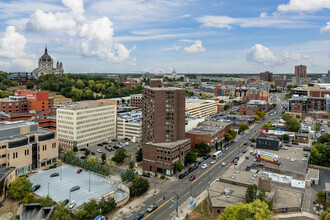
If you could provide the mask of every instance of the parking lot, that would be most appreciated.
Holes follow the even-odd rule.
[[[62,166],[46,171],[41,172],[34,175],[29,178],[33,185],[39,184],[42,186],[34,193],[42,197],[46,197],[48,194],[55,202],[60,202],[66,199],[72,199],[69,201],[75,200],[77,204],[76,204],[75,208],[79,206],[93,198],[98,198],[114,190],[117,194],[116,201],[120,201],[128,195],[122,191],[118,190],[119,180],[109,179],[105,179],[102,177],[84,170],[78,174],[77,171],[79,168],[67,165]],[[78,185],[80,189],[76,191],[70,192],[71,188]],[[54,173],[58,173],[61,175],[54,177],[49,176]]]
[[[139,143],[133,143],[129,141],[122,140],[118,140],[116,141],[111,141],[111,143],[107,144],[105,144],[99,143],[103,145],[101,146],[91,146],[87,148],[91,151],[90,157],[94,157],[101,158],[102,153],[106,153],[107,157],[112,156],[115,154],[115,150],[110,152],[104,148],[109,145],[112,149],[115,145],[121,145],[125,149],[132,154],[132,158],[133,162],[137,162],[135,160],[135,154],[137,150]],[[77,156],[84,156],[85,151],[78,151],[77,154]],[[129,143],[129,146],[123,146],[123,143]],[[102,152],[100,153],[96,150],[100,149]]]

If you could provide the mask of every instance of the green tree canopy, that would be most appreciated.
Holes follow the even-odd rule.
[[[61,204],[63,203],[58,203],[56,207],[56,209],[51,220],[71,220],[70,213],[69,207],[68,209],[65,205]]]
[[[283,137],[284,142],[285,141],[289,141],[289,135],[288,134],[284,134]]]
[[[269,123],[265,123],[262,127],[263,128],[271,130],[274,130],[274,128],[273,124]]]
[[[211,147],[206,143],[204,142],[200,142],[196,147],[202,155],[206,155],[207,154],[211,151]]]
[[[101,158],[103,163],[106,159],[106,153],[102,153]]]
[[[232,136],[234,138],[236,138],[237,134],[237,133],[234,129],[230,129],[229,132]]]
[[[256,184],[252,184],[254,185],[251,185],[247,188],[245,196],[245,199],[247,203],[250,203],[258,199],[267,203],[268,207],[270,210],[271,212],[273,204],[273,200],[267,198],[265,190],[261,189],[262,190],[259,190]]]
[[[241,131],[241,132],[245,130],[249,129],[249,126],[243,123],[242,122],[239,126],[239,131]]]
[[[8,192],[10,197],[16,199],[22,198],[32,191],[32,185],[33,185],[30,181],[30,180],[25,177],[19,177],[13,181],[9,187]]]
[[[230,140],[234,139],[232,135],[229,133],[225,133],[225,139],[226,141],[230,141]]]
[[[230,205],[226,207],[224,212],[223,214],[219,216],[219,220],[244,220],[248,219],[255,220],[264,220],[269,219],[272,217],[272,213],[269,209],[267,203],[259,200],[255,200],[251,203],[244,204],[240,202],[235,205]]]
[[[254,115],[255,120],[257,121],[261,119],[258,115]]]
[[[228,114],[232,115],[236,115],[238,113],[234,111],[230,111],[231,112]]]
[[[229,108],[230,110],[231,105],[229,104],[225,104],[224,106],[224,110],[227,111]]]
[[[128,153],[127,153],[126,149],[122,148],[119,148],[115,153],[113,158],[112,156],[112,160],[116,162],[117,163],[122,163],[125,159],[129,157]]]
[[[148,180],[144,178],[137,176],[136,175],[133,181],[133,184],[130,189],[130,191],[133,196],[139,196],[141,195],[149,189],[150,184]]]
[[[99,206],[97,203],[98,202],[94,199],[92,199],[88,202],[83,204],[83,209],[79,211],[75,214],[76,217],[80,219],[93,219],[97,216],[101,214]]]
[[[139,148],[135,154],[136,154],[136,160],[137,162],[141,162],[142,160],[142,148]]]
[[[195,152],[191,151],[189,151],[186,156],[185,161],[186,164],[192,164],[196,162],[197,158],[197,156]]]
[[[301,127],[301,123],[295,118],[288,118],[285,122],[285,123],[287,130],[291,131],[292,132],[298,132]]]
[[[181,172],[184,168],[184,166],[180,160],[176,161],[174,165],[176,171],[177,170],[179,172]]]
[[[257,114],[260,118],[264,118],[266,114],[264,113],[266,112],[263,112],[259,111],[258,113],[257,111]]]

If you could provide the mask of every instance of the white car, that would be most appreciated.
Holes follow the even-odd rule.
[[[256,162],[258,160],[254,158],[253,161],[254,162]]]
[[[70,210],[71,209],[76,205],[76,201],[74,200],[72,200],[69,205]]]
[[[222,162],[221,165],[222,166],[226,166],[226,162]]]
[[[97,149],[98,154],[99,153],[102,153],[102,150],[101,149]]]
[[[205,169],[209,166],[207,164],[203,164],[201,168],[204,169]]]
[[[294,162],[295,160],[295,158],[291,158],[291,162]]]
[[[106,142],[109,144],[112,143],[111,139],[110,141]]]
[[[302,161],[307,161],[307,159],[308,158],[304,157],[303,156]]]
[[[213,160],[209,163],[214,164],[217,162],[214,160]]]

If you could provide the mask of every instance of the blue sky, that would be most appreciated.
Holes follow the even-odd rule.
[[[80,73],[99,72],[139,73],[146,71],[157,73],[169,73],[173,67],[180,73],[256,73],[268,70],[276,73],[293,72],[295,65],[306,64],[310,73],[326,73],[330,68],[330,0],[197,0],[26,0],[6,1],[0,0],[0,69],[7,71],[31,71],[37,67],[37,61],[47,44],[49,53],[56,61],[62,61],[66,72]]]

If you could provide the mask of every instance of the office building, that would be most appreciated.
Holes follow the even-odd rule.
[[[264,72],[261,72],[260,75],[260,80],[269,82],[273,82],[273,73],[272,73],[268,71]]]
[[[180,160],[183,165],[185,161],[185,155],[190,151],[190,140],[185,138],[185,91],[186,90],[172,87],[165,87],[159,80],[151,80],[150,85],[143,88],[142,109],[142,148],[143,154],[142,169],[146,171],[156,172],[167,175],[172,175],[176,173],[175,167],[175,163]]]
[[[130,112],[120,113],[117,116],[117,137],[120,138],[127,138],[131,140],[133,142],[140,142],[142,138],[142,112],[140,111],[134,111]]]
[[[269,110],[269,106],[267,101],[252,100],[247,103],[248,104],[240,105],[239,110],[239,114],[242,115],[255,115],[259,112],[265,112],[265,113]]]
[[[205,121],[200,123],[199,124],[199,125],[191,130],[186,132],[186,138],[190,138],[191,140],[191,148],[196,148],[196,145],[200,143],[200,142],[204,142],[208,144],[211,148],[213,150],[219,149],[223,146],[225,137],[225,133],[228,133],[231,127],[231,123],[229,122],[206,121]]]
[[[79,102],[76,107],[61,108],[57,110],[56,126],[57,136],[59,140],[59,145],[66,149],[72,149],[75,145],[79,148],[93,146],[116,137],[117,102],[114,100],[100,100],[96,101],[91,101]]]
[[[130,105],[132,106],[141,108],[142,106],[142,94],[134,94],[136,95],[131,95],[130,101]]]
[[[295,66],[295,79],[297,84],[303,84],[307,82],[307,66],[303,65],[298,65],[300,66]]]
[[[52,165],[57,162],[58,156],[58,145],[54,130],[39,128],[37,124],[33,122],[20,121],[16,122],[6,122],[0,122],[0,164],[4,167],[15,167],[15,175],[19,176],[27,174],[33,169],[44,168]]]
[[[276,87],[280,87],[285,88],[287,84],[286,76],[273,76],[273,80],[275,83]]]

